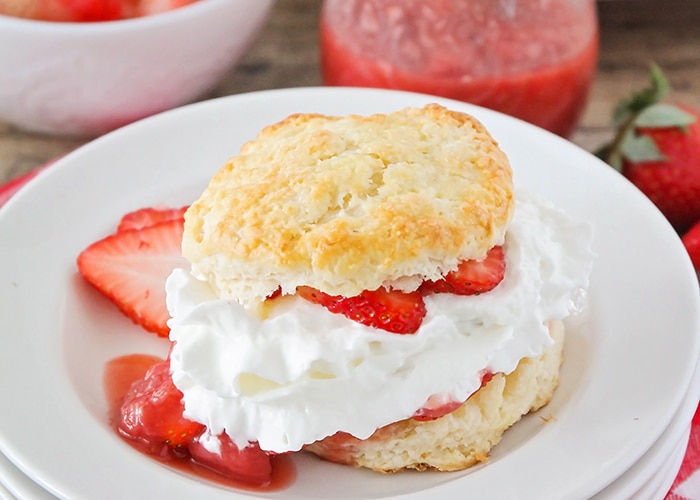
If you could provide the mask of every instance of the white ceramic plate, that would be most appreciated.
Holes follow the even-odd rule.
[[[0,486],[0,499],[3,500],[15,500],[15,498],[11,493],[10,491],[5,488],[1,483]]]
[[[592,497],[591,500],[623,499],[646,500],[653,500],[663,498],[672,484],[681,466],[689,440],[693,417],[698,407],[698,394],[700,390],[700,365],[698,365],[687,394],[673,418],[660,437],[643,456],[612,483]],[[658,494],[665,486],[666,490]]]
[[[43,500],[54,500],[55,497],[36,483],[14,466],[14,464],[2,454],[0,454],[0,500],[13,500],[20,499]]]
[[[639,490],[638,490],[633,498],[638,499],[647,499],[651,500],[662,499],[667,497],[682,465],[688,445],[691,430],[688,429],[684,436],[674,449],[672,453],[660,467],[659,471]]]
[[[585,321],[570,326],[561,385],[550,405],[538,414],[530,415],[509,431],[486,464],[458,473],[422,473],[385,476],[299,457],[297,481],[288,490],[264,495],[271,498],[356,498],[419,497],[462,498],[465,492],[477,498],[587,498],[615,480],[647,451],[668,425],[687,392],[700,349],[698,284],[690,262],[673,230],[650,203],[616,173],[574,145],[531,126],[493,112],[433,97],[368,89],[306,88],[241,95],[190,106],[147,119],[101,138],[72,153],[41,174],[0,211],[0,450],[33,480],[57,496],[68,498],[245,498],[245,494],[210,485],[167,468],[134,451],[113,433],[106,419],[101,374],[105,362],[118,355],[141,352],[165,355],[168,345],[136,328],[76,275],[75,258],[86,245],[112,231],[121,215],[137,207],[164,203],[177,206],[195,200],[214,172],[262,127],[295,112],[370,113],[437,101],[472,112],[486,124],[511,158],[517,186],[538,191],[577,218],[590,221],[595,227],[594,249],[598,254],[590,290],[589,314]]]

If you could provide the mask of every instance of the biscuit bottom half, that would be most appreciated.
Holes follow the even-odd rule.
[[[523,359],[510,375],[495,374],[493,378],[456,410],[440,418],[430,421],[404,420],[379,428],[369,439],[361,440],[340,432],[304,448],[329,461],[366,468],[385,473],[397,472],[404,469],[452,471],[464,469],[486,460],[490,451],[501,439],[504,432],[528,413],[540,409],[549,402],[559,382],[565,331],[561,321],[550,321],[549,327],[554,343],[539,357]]]

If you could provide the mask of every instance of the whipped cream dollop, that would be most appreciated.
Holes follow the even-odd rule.
[[[170,360],[173,382],[184,394],[185,416],[208,427],[202,442],[214,452],[219,440],[214,437],[225,431],[240,448],[255,440],[263,450],[278,452],[293,451],[342,430],[361,439],[368,438],[377,428],[412,416],[431,396],[448,401],[463,401],[480,388],[483,373],[511,373],[522,358],[540,355],[552,342],[545,322],[551,319],[562,319],[570,315],[588,283],[593,261],[591,226],[576,222],[560,210],[534,195],[518,192],[515,212],[504,243],[506,270],[504,280],[491,292],[472,296],[437,294],[424,296],[427,313],[416,334],[400,335],[370,328],[297,297],[277,299],[264,320],[233,301],[220,300],[207,283],[180,269],[174,271],[166,283],[172,346]]]

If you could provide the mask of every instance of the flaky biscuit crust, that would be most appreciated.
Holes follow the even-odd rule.
[[[279,288],[285,293],[295,293],[296,287],[304,284],[334,295],[352,296],[384,285],[405,290],[415,289],[423,279],[437,279],[464,259],[481,259],[491,247],[502,242],[514,208],[511,167],[505,155],[481,123],[469,115],[433,104],[420,108],[410,108],[387,114],[339,117],[310,114],[296,114],[265,128],[217,173],[199,199],[187,210],[182,254],[192,263],[194,274],[211,282],[221,298],[234,299],[245,305],[256,304]]]
[[[558,384],[565,333],[562,321],[551,321],[550,334],[555,342],[540,357],[522,359],[516,370],[506,376],[498,373],[483,387],[456,410],[436,420],[428,421],[405,420],[380,428],[368,439],[362,440],[340,433],[310,445],[306,449],[329,461],[371,469],[380,472],[391,473],[406,469],[451,471],[462,470],[487,460],[491,449],[498,444],[506,430],[521,419],[528,412],[538,410],[549,402]]]

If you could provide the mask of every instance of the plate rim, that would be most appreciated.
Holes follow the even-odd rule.
[[[8,224],[7,219],[21,210],[24,204],[35,204],[40,195],[51,191],[48,183],[64,180],[83,163],[81,159],[92,155],[111,144],[139,134],[143,130],[164,128],[172,117],[176,121],[184,116],[205,114],[218,107],[234,108],[241,103],[255,101],[261,103],[268,100],[303,99],[307,102],[311,99],[330,99],[343,95],[349,100],[370,96],[374,99],[386,97],[390,101],[395,100],[415,104],[419,101],[428,102],[439,102],[469,111],[480,119],[484,118],[495,123],[505,123],[528,138],[532,136],[578,155],[588,154],[580,148],[562,139],[523,122],[482,108],[437,97],[411,93],[373,89],[310,87],[290,88],[253,92],[220,98],[183,107],[148,118],[101,137],[62,158],[51,168],[36,177],[0,210],[0,228]],[[663,425],[659,425],[654,436],[642,441],[624,461],[630,466],[650,447],[663,430]],[[11,458],[22,457],[22,452],[14,449],[17,442],[0,428],[0,450]],[[690,352],[696,355],[700,350],[698,339],[700,321],[697,314],[698,300],[697,295],[694,300],[695,309],[691,319],[694,331],[694,341],[690,346]],[[18,467],[42,483],[42,478],[31,471],[25,460],[19,459]],[[620,472],[619,470],[605,477],[600,476],[601,482],[611,483]],[[667,424],[675,412],[668,409],[662,420]],[[678,397],[674,398],[674,404],[680,404],[684,391],[677,388]],[[692,372],[681,385],[682,390],[690,385]],[[45,486],[59,494],[61,490],[50,484]],[[692,269],[688,261],[685,265],[686,270]],[[0,255],[3,255],[3,248],[0,244]],[[58,310],[61,304],[53,304]],[[0,337],[0,345],[5,343]],[[683,285],[688,288],[689,281]],[[0,324],[4,324],[1,316]]]

